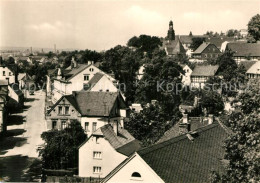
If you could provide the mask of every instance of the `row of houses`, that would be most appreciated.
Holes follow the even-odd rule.
[[[128,107],[125,102],[124,97],[117,88],[117,81],[111,76],[105,73],[96,67],[93,62],[83,65],[77,65],[76,61],[72,59],[70,67],[63,70],[59,69],[50,71],[48,77],[49,84],[56,87],[49,87],[48,93],[49,101],[46,101],[47,106],[46,115],[47,126],[48,130],[55,129],[61,130],[67,127],[71,121],[75,120],[79,122],[87,134],[87,138],[85,142],[79,146],[79,158],[78,177],[87,177],[98,178],[104,182],[134,182],[138,181],[147,182],[186,182],[190,180],[207,180],[211,169],[218,169],[223,168],[221,162],[223,158],[223,150],[220,145],[226,133],[224,129],[210,116],[206,119],[190,119],[186,116],[163,136],[156,144],[148,148],[142,149],[139,141],[134,138],[128,131],[124,129],[124,125],[128,116]],[[205,166],[204,170],[198,167],[185,169],[191,176],[184,176],[185,165],[177,169],[183,161],[189,161],[194,160],[191,164],[195,166],[203,157],[206,158]],[[198,156],[195,159],[188,154],[191,152],[207,153],[202,156]],[[206,146],[201,147],[205,142],[212,145],[208,147]],[[181,151],[174,151],[179,147],[184,147]],[[169,157],[176,156],[174,162]],[[189,72],[191,72],[188,67],[183,67]],[[174,171],[182,176],[176,176]],[[180,156],[187,158],[179,159]],[[63,87],[57,87],[63,84]]]
[[[18,109],[22,107],[23,107],[24,99],[24,94],[21,90],[20,84],[25,84],[21,82],[26,80],[23,79],[26,78],[22,75],[18,74],[17,65],[15,64],[11,65],[7,65],[3,64],[2,59],[2,57],[0,57],[0,107],[0,132],[2,132],[6,130],[7,117],[11,109],[12,110]]]
[[[129,109],[121,92],[118,87],[118,82],[110,75],[100,70],[93,62],[89,61],[88,64],[79,64],[73,58],[69,67],[65,69],[58,68],[53,70],[48,71],[47,82],[46,118],[48,130],[56,129],[60,130],[65,128],[69,125],[71,121],[78,121],[81,125],[87,135],[86,141],[79,146],[79,162],[78,177],[85,177],[100,178],[104,182],[163,182],[167,183],[174,182],[206,182],[208,179],[212,170],[221,171],[224,167],[225,163],[224,156],[223,141],[228,137],[228,132],[221,122],[216,119],[211,115],[203,118],[189,118],[185,113],[181,120],[164,134],[164,135],[156,144],[146,148],[141,148],[140,142],[133,137],[124,127],[127,120]],[[190,83],[197,87],[201,87],[211,76],[215,76],[218,71],[218,66],[209,65],[205,66],[198,65],[193,70],[187,65],[183,65],[184,74],[183,81],[186,85]],[[186,51],[180,40],[175,40],[175,34],[173,28],[173,22],[170,21],[168,35],[163,45],[166,49],[167,55],[175,55]],[[203,43],[199,51],[195,53],[198,58],[217,58],[221,52],[216,45],[209,43]],[[144,65],[138,74],[138,79],[142,78],[142,73],[146,70]],[[137,107],[141,110],[139,106],[132,106],[133,108]]]
[[[236,40],[235,38],[222,36],[218,37],[200,36],[191,36],[193,35],[185,36],[175,36],[173,27],[173,23],[174,22],[170,21],[169,26],[167,37],[163,40],[163,44],[161,48],[165,50],[166,54],[169,56],[174,56],[178,54],[183,55],[188,55],[190,62],[201,62],[205,61],[209,59],[215,59],[226,50],[230,50],[234,52],[233,58],[238,64],[242,61],[252,60],[253,61],[260,61],[260,43],[247,43],[246,41]],[[205,40],[196,50],[192,51],[190,48],[193,38],[204,38]]]

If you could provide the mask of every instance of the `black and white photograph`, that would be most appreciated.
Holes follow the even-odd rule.
[[[260,183],[260,0],[0,0],[0,183],[9,182],[101,183]]]

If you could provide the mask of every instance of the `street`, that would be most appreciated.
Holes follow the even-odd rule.
[[[27,180],[25,175],[31,166],[39,166],[40,162],[38,156],[37,148],[43,143],[41,136],[42,132],[45,131],[46,127],[44,116],[44,107],[45,93],[41,91],[37,91],[34,95],[28,95],[26,100],[24,109],[22,113],[11,114],[8,121],[7,132],[5,137],[1,138],[0,143],[0,179],[3,179],[7,181],[23,181]],[[33,179],[28,180],[33,182]]]

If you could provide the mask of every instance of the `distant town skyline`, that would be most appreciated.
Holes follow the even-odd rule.
[[[88,49],[100,51],[109,49],[119,44],[124,46],[130,38],[142,34],[163,37],[167,36],[168,24],[172,19],[176,35],[188,35],[191,30],[194,36],[204,34],[208,31],[221,32],[225,32],[230,29],[247,29],[247,24],[251,17],[259,13],[260,5],[260,1],[256,0],[230,0],[226,1],[222,0],[182,0],[171,0],[161,1],[157,0],[145,1],[139,0],[133,1],[121,0],[117,1],[113,0],[79,1],[35,1],[8,1],[4,0],[0,2],[0,20],[1,24],[0,33],[0,46],[51,48],[56,44],[57,50],[69,48],[78,49]]]

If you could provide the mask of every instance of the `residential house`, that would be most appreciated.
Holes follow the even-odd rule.
[[[170,56],[175,56],[180,54],[181,55],[186,55],[186,51],[183,46],[179,38],[175,39],[175,32],[173,28],[173,22],[171,21],[170,20],[168,34],[167,33],[167,37],[164,41],[163,39],[163,44],[162,48],[165,50],[167,55]]]
[[[256,79],[256,78],[260,79],[260,61],[256,62],[246,71],[247,78],[252,79]]]
[[[0,133],[6,131],[6,122],[8,114],[7,107],[6,108],[8,101],[8,91],[9,93],[8,88],[8,84],[6,80],[0,80]]]
[[[156,142],[159,143],[160,143],[183,134],[187,134],[188,133],[193,132],[200,128],[217,122],[212,114],[207,115],[209,116],[203,117],[189,117],[188,114],[183,114],[183,115],[182,119],[178,122],[171,128],[165,132],[163,136]]]
[[[84,177],[103,178],[109,173],[117,166],[123,161],[136,151],[140,149],[140,142],[133,137],[129,132],[116,123],[112,121],[111,123],[103,126],[96,130],[79,148],[79,176]]]
[[[89,61],[88,64],[78,64],[72,57],[71,65],[62,72],[59,70],[57,78],[54,79],[52,94],[52,102],[54,103],[58,100],[64,95],[68,95],[72,94],[73,91],[78,91],[82,90],[86,87],[88,87],[88,83],[96,73],[101,73],[106,75],[110,80],[114,82],[116,80],[115,79],[105,73],[95,66],[93,62]]]
[[[197,60],[203,61],[209,59],[216,59],[221,53],[219,49],[213,44],[205,42],[204,42],[192,53],[192,57]]]
[[[26,87],[28,82],[30,82],[32,79],[30,75],[26,73],[20,73],[19,72],[18,77],[19,88],[22,89]]]
[[[203,35],[180,35],[180,36],[176,36],[176,38],[179,37],[180,40],[183,45],[183,47],[186,49],[184,50],[189,50],[192,43],[192,39],[195,38],[205,38],[205,39],[209,36]]]
[[[15,83],[17,78],[17,69],[16,65],[7,65],[3,64],[2,58],[0,55],[0,80],[7,80],[7,82],[11,84],[11,83]]]
[[[94,91],[112,92],[115,92],[119,91],[117,87],[117,84],[116,80],[113,79],[113,80],[105,74],[101,72],[99,72],[95,74],[94,75],[86,85],[85,84],[83,90]]]
[[[132,105],[128,107],[133,111],[137,113],[140,113],[143,109],[142,105],[138,103],[132,103],[134,104],[130,104]]]
[[[65,128],[69,124],[71,120],[75,120],[80,122],[87,135],[89,136],[99,128],[111,122],[118,122],[123,128],[124,124],[124,119],[126,116],[126,111],[127,107],[123,98],[119,92],[105,92],[83,91],[76,91],[69,95],[65,95],[60,98],[47,112],[46,116],[47,124],[47,130],[56,129],[61,129]]]
[[[191,83],[190,74],[191,76],[192,70],[186,63],[185,65],[181,64],[180,64],[182,68],[185,73],[180,75],[182,75],[182,83],[185,85],[189,86]]]
[[[197,87],[202,88],[206,85],[205,84],[210,77],[212,77],[216,76],[219,66],[217,65],[197,65],[194,69],[192,73],[191,74],[191,86],[193,87]]]
[[[234,52],[233,57],[234,61],[235,59],[238,65],[240,62],[249,60],[254,61],[260,61],[260,44],[258,43],[228,43],[226,47],[226,50],[230,50],[229,49]]]
[[[206,37],[205,42],[213,44],[220,50],[221,50],[221,48],[225,42],[232,42],[236,41],[234,37],[218,36],[216,37]]]
[[[138,182],[151,183],[149,182],[164,183],[199,182],[208,182],[212,171],[223,173],[226,160],[224,158],[225,150],[223,146],[228,134],[226,130],[218,123],[214,123],[200,128],[195,131],[174,137],[162,142],[140,150],[133,154],[122,162],[105,177],[101,182],[104,183],[122,183]]]
[[[241,37],[244,38],[246,38],[248,34],[248,30],[246,29],[241,29],[239,32]]]

